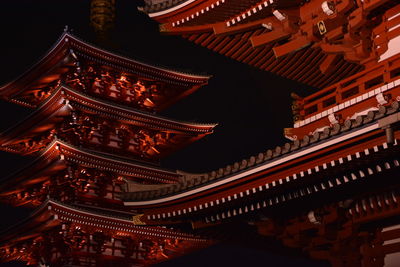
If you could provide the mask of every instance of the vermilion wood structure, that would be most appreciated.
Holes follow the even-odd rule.
[[[3,179],[0,185],[0,199],[15,206],[25,205],[34,208],[32,216],[5,232],[0,241],[0,258],[6,261],[21,260],[31,265],[56,266],[108,266],[119,263],[125,266],[147,266],[211,244],[211,240],[161,226],[143,227],[142,215],[125,207],[120,195],[131,188],[154,185],[163,186],[184,180],[186,175],[158,167],[158,159],[212,132],[216,124],[199,124],[168,119],[154,114],[208,82],[209,77],[183,73],[153,66],[119,56],[85,43],[69,33],[65,31],[52,49],[30,70],[14,81],[0,88],[0,98],[35,109],[31,115],[1,135],[0,140],[0,149],[14,153],[33,156],[32,162],[10,177]]]
[[[191,221],[193,229],[212,229],[220,225],[228,225],[238,221],[249,221],[260,234],[282,242],[285,246],[298,249],[308,254],[311,258],[329,261],[332,266],[391,266],[389,262],[397,262],[400,243],[398,241],[400,202],[398,175],[400,165],[398,124],[400,119],[399,83],[400,74],[391,76],[395,80],[383,86],[377,84],[366,91],[372,95],[359,101],[365,107],[365,112],[359,112],[357,105],[348,105],[342,111],[353,115],[342,121],[333,122],[322,129],[314,128],[312,134],[304,134],[301,140],[297,139],[276,148],[209,173],[187,176],[185,183],[169,185],[161,188],[147,188],[137,192],[124,193],[125,205],[130,206],[144,214],[144,220],[148,225],[173,224]],[[386,65],[396,59],[394,56],[386,61]],[[304,124],[297,129],[306,128]],[[382,97],[375,97],[379,93]]]
[[[6,243],[1,252],[2,260],[21,260],[30,265],[37,265],[66,266],[109,266],[115,264],[120,264],[124,266],[144,266],[152,262],[158,262],[204,246],[208,241],[204,239],[195,237],[189,234],[181,233],[161,227],[148,227],[138,226],[133,223],[129,214],[108,215],[101,212],[69,205],[52,200],[47,200],[24,222],[15,227],[19,229],[25,229],[22,233],[16,229],[9,230],[3,237],[2,241]]]
[[[163,0],[147,0],[142,10],[161,24],[160,29],[163,33],[181,35],[188,40],[236,60],[299,82],[319,88],[323,88],[361,71],[367,66],[374,65],[388,49],[390,40],[400,35],[399,18],[395,16],[399,11],[398,1],[394,0],[308,0],[250,0],[246,1],[234,0],[185,0],[181,1]]]
[[[77,90],[90,96],[146,111],[158,111],[172,104],[176,101],[207,83],[210,76],[202,76],[178,72],[161,67],[153,66],[99,49],[66,32],[60,38],[54,46],[49,50],[45,56],[28,71],[15,80],[0,88],[2,98],[18,104],[34,108],[43,103],[61,83],[71,86]]]
[[[55,265],[106,266],[111,264],[148,265],[210,244],[238,225],[246,225],[268,241],[267,247],[278,244],[317,260],[327,261],[333,266],[396,266],[400,249],[400,185],[398,181],[400,162],[400,49],[394,45],[399,39],[400,6],[394,0],[332,1],[312,0],[308,1],[168,0],[146,0],[145,12],[162,23],[160,29],[167,33],[180,34],[195,42],[233,58],[321,89],[308,97],[293,96],[294,126],[284,130],[289,142],[208,173],[195,174],[164,170],[156,165],[159,158],[213,131],[215,124],[197,124],[170,120],[153,114],[206,83],[209,77],[181,73],[151,66],[115,55],[87,44],[67,33],[37,65],[18,79],[0,89],[0,95],[6,100],[33,108],[35,112],[26,120],[0,135],[1,150],[37,156],[31,164],[0,184],[0,199],[12,204],[33,206],[37,209],[28,220],[6,232],[0,245],[3,260],[23,259],[31,264]],[[230,236],[240,235],[236,230]]]
[[[33,153],[41,149],[49,143],[54,136],[68,140],[73,144],[93,148],[100,148],[111,153],[117,151],[120,155],[130,156],[134,155],[142,160],[154,160],[169,153],[178,147],[194,141],[211,132],[214,124],[196,124],[176,121],[164,118],[126,106],[122,106],[114,103],[95,98],[61,83],[36,110],[31,116],[0,136],[1,144],[0,149],[12,152],[26,154]],[[55,130],[55,125],[60,125],[59,129]]]
[[[181,35],[189,40],[237,60],[303,83],[320,88],[318,92],[304,98],[295,95],[293,104],[294,126],[285,130],[285,136],[292,141],[209,173],[187,176],[184,182],[155,188],[147,187],[137,191],[124,193],[125,205],[145,214],[143,220],[149,225],[191,223],[195,231],[210,231],[242,221],[251,224],[261,235],[303,252],[313,259],[327,261],[333,266],[396,266],[400,260],[399,184],[397,180],[400,164],[399,153],[400,61],[399,51],[400,7],[397,1],[383,0],[356,1],[336,0],[287,1],[283,0],[252,1],[218,0],[156,1],[148,0],[142,10],[161,23],[160,28],[163,33]]]

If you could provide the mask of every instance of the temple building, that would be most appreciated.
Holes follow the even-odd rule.
[[[184,186],[170,185],[171,189],[160,189],[126,194],[125,205],[141,209],[148,224],[163,221],[193,221],[193,229],[207,229],[240,221],[247,221],[257,229],[259,234],[280,242],[287,247],[299,249],[314,259],[327,261],[333,266],[397,266],[400,258],[399,184],[397,180],[399,163],[398,157],[400,82],[400,6],[397,1],[383,0],[355,1],[340,0],[336,1],[313,0],[307,1],[287,1],[283,0],[251,1],[206,0],[202,1],[148,1],[141,10],[160,23],[160,31],[165,34],[174,34],[236,60],[316,88],[317,92],[305,97],[293,95],[293,126],[283,130],[290,142],[221,168],[195,177]]]
[[[304,97],[293,94],[293,125],[283,130],[288,142],[268,149],[260,148],[260,153],[210,172],[197,174],[163,169],[158,164],[159,159],[212,132],[216,125],[175,121],[155,114],[207,83],[210,77],[183,73],[149,65],[122,57],[92,46],[65,32],[53,48],[28,72],[0,89],[0,96],[5,100],[34,109],[27,119],[0,135],[0,150],[34,157],[31,164],[0,183],[0,200],[16,206],[30,206],[34,211],[31,216],[2,235],[0,242],[0,256],[3,261],[22,260],[28,263],[55,266],[106,266],[119,263],[128,266],[146,266],[206,247],[224,238],[224,233],[245,224],[270,243],[337,267],[395,267],[400,261],[400,186],[398,179],[400,163],[400,6],[397,0],[263,0],[146,0],[141,10],[160,23],[161,33],[179,35],[188,40],[236,60],[312,87],[316,92]]]

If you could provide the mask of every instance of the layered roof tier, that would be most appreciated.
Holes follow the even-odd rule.
[[[73,144],[112,153],[117,153],[127,156],[134,156],[140,160],[155,160],[168,154],[183,146],[188,144],[212,132],[216,124],[203,124],[184,122],[168,119],[146,112],[120,105],[85,94],[60,83],[32,114],[23,121],[0,135],[0,149],[21,154],[29,154],[40,150],[47,146],[52,140],[56,136],[64,140],[68,140]]]
[[[0,241],[0,258],[9,261],[15,260],[24,261],[29,265],[48,264],[55,266],[75,265],[82,266],[107,266],[118,263],[124,266],[147,266],[162,261],[179,256],[190,251],[204,247],[212,244],[209,240],[193,235],[162,227],[140,226],[140,219],[132,220],[133,214],[117,214],[113,215],[62,203],[54,200],[47,200],[28,218],[19,224],[14,226],[5,233]]]
[[[0,198],[4,201],[17,205],[31,204],[35,206],[42,203],[48,196],[69,202],[76,201],[76,197],[93,198],[97,200],[90,201],[94,206],[109,205],[121,205],[120,195],[122,191],[126,191],[126,182],[130,181],[139,184],[162,184],[175,183],[181,180],[183,176],[178,173],[125,158],[92,150],[74,146],[63,141],[54,139],[47,147],[43,149],[29,165],[8,177],[3,177],[0,186]]]
[[[37,107],[52,94],[59,84],[63,82],[81,92],[100,98],[143,110],[158,111],[171,105],[181,98],[191,93],[200,87],[208,83],[210,76],[190,74],[171,70],[166,68],[151,65],[123,57],[87,43],[68,32],[64,32],[57,42],[47,53],[44,57],[25,73],[12,82],[0,87],[0,97],[18,104],[30,107]]]

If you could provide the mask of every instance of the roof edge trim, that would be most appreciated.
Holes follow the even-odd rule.
[[[355,131],[342,136],[339,136],[331,140],[310,147],[304,150],[299,151],[286,157],[280,158],[263,164],[242,172],[235,174],[229,176],[224,179],[220,180],[186,191],[178,193],[174,195],[148,200],[133,201],[133,200],[124,201],[124,206],[132,206],[136,207],[141,206],[149,206],[157,204],[161,204],[191,196],[198,193],[203,192],[209,189],[218,187],[229,183],[246,177],[253,174],[258,173],[286,162],[288,162],[305,155],[310,154],[322,148],[320,147],[328,147],[333,145],[353,138],[365,133],[373,131],[380,128],[377,121],[374,124],[367,126]]]
[[[160,11],[151,13],[148,13],[148,15],[151,19],[152,18],[164,15],[180,9],[198,0],[189,0],[180,4],[165,10]]]

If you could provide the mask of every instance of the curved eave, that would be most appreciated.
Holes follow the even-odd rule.
[[[64,85],[61,86],[64,91],[65,98],[71,101],[82,104],[84,106],[94,108],[99,112],[105,112],[103,115],[112,114],[122,120],[129,121],[132,123],[141,123],[151,128],[180,132],[185,132],[197,135],[198,134],[207,134],[212,133],[213,129],[218,125],[216,123],[210,124],[206,124],[187,122],[169,119],[156,115],[135,109],[109,102],[86,95],[71,88]]]
[[[101,229],[130,233],[136,236],[148,238],[172,238],[192,242],[197,242],[205,244],[209,240],[192,235],[162,227],[135,225],[133,221],[127,217],[123,218],[104,214],[69,205],[50,199],[39,207],[29,216],[0,234],[0,247],[6,247],[11,245],[40,235],[42,231],[50,229],[58,225],[64,221],[71,221],[75,222],[76,218],[80,218],[78,223],[84,225],[96,225],[90,227],[95,227]]]
[[[174,81],[186,83],[199,84],[204,84],[208,82],[210,75],[200,75],[192,74],[176,71],[161,67],[155,66],[121,56],[103,49],[97,47],[92,45],[85,42],[73,35],[67,32],[66,37],[71,43],[71,48],[75,49],[85,54],[91,55],[95,58],[99,58],[105,62],[109,62],[116,65],[126,69],[126,71],[140,75],[149,76],[147,77],[159,80]]]
[[[4,132],[0,134],[0,144],[5,149],[5,145],[17,139],[20,139],[32,132],[38,133],[37,128],[41,128],[42,132],[51,128],[53,125],[61,120],[60,116],[68,114],[72,108],[85,109],[95,112],[111,119],[117,119],[134,125],[138,125],[146,128],[155,129],[178,133],[188,134],[201,137],[206,134],[211,134],[216,124],[200,124],[177,121],[164,118],[147,113],[94,98],[74,90],[64,85],[60,85],[44,103],[30,115],[22,121]]]
[[[27,185],[35,183],[32,180],[45,175],[46,176],[57,172],[66,167],[66,162],[76,163],[82,166],[99,169],[105,171],[111,171],[118,174],[146,180],[151,182],[164,183],[169,183],[178,181],[181,175],[176,172],[139,163],[128,159],[115,156],[109,154],[101,153],[92,150],[76,147],[58,139],[54,139],[44,150],[40,152],[36,159],[35,159],[25,167],[10,176],[3,178],[0,182],[1,196],[9,195],[25,181]]]
[[[197,16],[197,6],[184,13],[171,14],[167,19],[153,18],[161,23],[160,28],[162,33],[180,35],[186,39],[220,54],[224,55],[238,61],[292,80],[318,88],[323,88],[354,74],[362,70],[363,66],[346,60],[340,56],[334,59],[338,62],[330,66],[331,59],[320,48],[318,43],[312,43],[311,41],[299,38],[290,40],[290,33],[284,31],[280,22],[272,13],[273,9],[282,7],[285,14],[296,15],[297,10],[292,8],[299,6],[299,1],[280,0],[250,2],[245,6],[239,7],[237,2],[227,1],[218,12],[209,10],[214,13],[206,17],[207,11]],[[289,39],[282,45],[281,40]],[[230,11],[229,15],[221,11]],[[320,67],[326,65],[331,68]],[[267,26],[272,24],[274,27]]]
[[[47,73],[61,64],[67,64],[69,54],[71,49],[80,56],[88,58],[95,61],[101,62],[127,72],[151,79],[178,84],[185,84],[190,87],[203,85],[208,83],[208,81],[211,76],[190,74],[171,70],[165,68],[154,66],[124,57],[118,55],[84,42],[75,36],[65,31],[53,46],[40,60],[24,73],[16,79],[0,87],[0,97],[7,99],[11,98],[15,95],[40,78],[43,74]]]
[[[339,137],[310,146],[297,152],[286,155],[270,161],[232,175],[229,175],[220,180],[211,182],[186,191],[176,193],[176,194],[155,199],[132,201],[126,201],[123,203],[127,206],[142,207],[155,207],[155,205],[162,205],[192,197],[198,194],[203,194],[207,192],[217,191],[221,188],[234,184],[239,181],[246,180],[247,178],[284,164],[288,164],[293,161],[295,161],[319,151],[344,142],[371,132],[380,130],[378,121],[371,124]]]
[[[327,163],[323,166],[309,162],[311,168],[298,171],[294,168],[279,177],[264,176],[264,179],[256,183],[250,183],[246,185],[237,185],[218,192],[212,191],[207,195],[198,195],[194,198],[177,201],[168,205],[159,204],[152,208],[143,210],[148,223],[159,224],[163,221],[178,220],[199,220],[199,216],[208,223],[213,222],[222,223],[226,220],[231,220],[231,217],[255,214],[260,212],[273,213],[285,209],[289,212],[294,210],[308,212],[307,208],[312,200],[318,199],[322,203],[328,203],[332,201],[345,200],[347,195],[357,192],[360,196],[370,193],[370,188],[375,188],[380,191],[385,188],[392,188],[397,184],[396,179],[399,168],[399,146],[397,142],[390,144],[386,143],[382,131],[379,137],[375,134],[370,135],[369,144],[366,149],[364,144],[356,144],[352,153],[337,154],[333,157],[326,155],[323,160]]]
[[[22,91],[26,89],[26,87],[35,81],[44,74],[49,72],[53,68],[64,59],[66,59],[68,52],[67,53],[68,47],[67,43],[68,37],[68,33],[64,32],[58,40],[48,52],[38,61],[34,65],[21,75],[14,80],[0,87],[0,97],[8,100]]]
[[[142,174],[147,174],[149,179],[161,180],[159,182],[169,182],[178,180],[181,176],[181,175],[175,172],[143,164],[124,158],[109,154],[98,152],[92,150],[76,147],[60,140],[56,140],[49,146],[48,150],[57,149],[63,153],[67,160],[76,161],[84,165],[87,164],[91,164],[98,169],[109,170],[114,167],[113,171],[122,175],[134,176]]]
[[[7,229],[3,230],[0,234],[0,247],[4,248],[16,243],[25,241],[25,240],[36,237],[43,231],[55,225],[58,225],[58,223],[52,220],[52,214],[48,212],[48,200],[40,206],[35,210],[27,217]]]
[[[59,151],[54,149],[50,150],[36,158],[27,165],[21,169],[10,175],[6,177],[2,177],[0,181],[0,197],[4,197],[23,190],[24,186],[38,183],[43,182],[48,178],[45,178],[65,168],[66,166],[62,160],[61,162],[59,155]]]
[[[165,238],[172,238],[181,239],[189,241],[193,241],[204,242],[208,240],[196,237],[194,235],[185,233],[162,227],[136,225],[131,218],[125,217],[126,218],[108,215],[78,207],[66,204],[53,200],[49,200],[47,205],[51,206],[51,210],[58,215],[58,218],[70,218],[73,222],[78,217],[82,224],[91,225],[93,224],[90,222],[99,222],[96,227],[112,230],[112,229],[120,231],[131,232],[134,234],[141,236],[157,236]],[[114,227],[110,227],[110,225],[114,225]]]
[[[187,0],[168,7],[165,9],[162,3],[151,5],[144,8],[139,8],[139,10],[144,12],[151,18],[161,23],[173,23],[177,26],[183,26],[188,22],[192,25],[203,25],[217,22],[225,22],[234,21],[233,24],[245,21],[251,21],[272,15],[272,9],[284,9],[298,7],[302,4],[302,0],[251,0],[246,2],[239,0],[231,0],[227,1],[223,0]],[[207,16],[208,12],[213,12],[212,16]],[[215,11],[215,10],[221,7],[219,10]]]
[[[0,147],[4,147],[2,149],[7,151],[6,145],[11,143],[16,140],[20,140],[28,137],[33,132],[37,133],[45,131],[52,128],[56,122],[60,122],[62,119],[59,115],[64,115],[70,112],[70,106],[65,105],[65,100],[61,96],[61,91],[62,90],[58,89],[37,108],[34,112],[29,115],[24,119],[0,134]],[[52,117],[56,119],[55,122],[51,122]],[[40,131],[34,130],[38,128],[42,129]],[[44,127],[44,125],[48,125]]]
[[[213,0],[186,0],[182,2],[181,2],[176,5],[171,6],[166,9],[160,10],[162,9],[156,9],[158,8],[154,5],[151,7],[147,7],[147,11],[148,9],[152,9],[154,10],[148,12],[143,9],[138,9],[148,14],[149,17],[154,19],[161,20],[192,9],[193,8],[205,3],[212,2],[216,2]]]
[[[288,35],[283,33],[276,36],[271,35],[267,36],[268,33],[273,33],[260,25],[246,29],[242,28],[235,28],[232,34],[226,33],[216,34],[213,32],[207,32],[182,35],[186,39],[213,51],[231,58],[237,61],[248,64],[265,71],[270,72],[282,77],[318,88],[323,88],[337,82],[362,70],[363,66],[348,62],[340,57],[329,73],[323,73],[319,67],[328,58],[318,46],[309,45],[299,50],[294,51],[276,58],[275,50],[287,44],[279,45],[279,41],[288,37]]]

